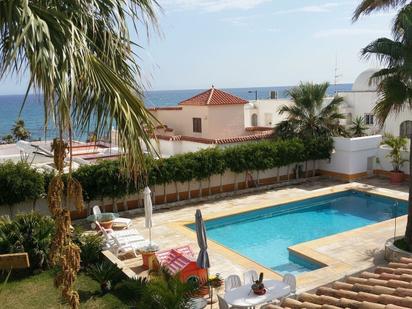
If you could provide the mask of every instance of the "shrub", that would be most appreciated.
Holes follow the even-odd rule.
[[[75,233],[74,241],[79,247],[81,251],[80,253],[81,263],[83,267],[87,267],[92,264],[95,264],[102,261],[102,256],[101,252],[104,244],[104,240],[102,236],[98,234],[92,233],[84,233],[80,230],[76,228]]]
[[[8,253],[27,252],[29,257],[31,268],[44,268],[48,266],[47,258],[54,233],[54,222],[52,218],[48,216],[41,216],[40,214],[32,212],[33,213],[21,214],[17,215],[14,220],[3,220],[0,224],[0,253],[4,254]]]
[[[43,174],[30,167],[28,164],[23,162],[15,163],[9,161],[0,165],[0,205],[12,205],[29,200],[35,200],[41,197],[44,192],[44,179]]]
[[[123,275],[122,271],[118,268],[116,264],[114,264],[107,260],[103,261],[90,266],[87,270],[87,274],[99,283],[103,294],[111,290],[114,285],[118,283],[123,279]]]

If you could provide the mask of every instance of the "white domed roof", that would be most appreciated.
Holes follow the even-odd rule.
[[[368,69],[360,74],[356,79],[352,87],[352,91],[375,91],[377,87],[375,83],[370,84],[370,79],[373,74],[377,72],[377,70],[375,69]]]

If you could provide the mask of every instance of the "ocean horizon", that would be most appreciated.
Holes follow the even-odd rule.
[[[32,94],[28,96],[25,106],[24,106],[20,117],[25,121],[26,128],[31,132],[31,140],[39,140],[50,139],[56,136],[56,131],[54,126],[51,122],[48,126],[47,134],[45,137],[44,126],[44,112],[42,102],[42,95],[36,94]],[[191,89],[187,90],[167,90],[145,91],[145,104],[148,108],[153,107],[172,106],[201,92],[207,89]],[[19,118],[19,114],[24,97],[24,95],[0,95],[0,139],[11,132],[11,129],[15,121]],[[271,91],[277,91],[279,98],[285,98],[287,90],[294,86],[275,86],[273,87],[257,87],[235,88],[221,88],[223,90],[247,100],[255,100],[255,91],[257,91],[258,99],[269,99]],[[328,95],[332,95],[338,91],[350,91],[353,84],[339,84],[337,85],[331,85],[328,90]],[[84,137],[78,135],[76,139],[83,139]]]

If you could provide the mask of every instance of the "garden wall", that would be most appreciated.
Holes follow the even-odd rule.
[[[297,180],[292,168],[296,165],[291,165],[289,169],[289,177],[287,176],[288,168],[284,167],[271,169],[264,171],[236,174],[230,171],[226,171],[222,176],[218,175],[213,175],[210,179],[210,196],[209,193],[209,180],[201,180],[201,188],[199,181],[194,181],[182,183],[170,183],[166,185],[156,185],[150,187],[153,197],[153,203],[155,208],[180,206],[189,203],[235,194],[257,191],[261,190],[268,186],[279,186],[294,183],[305,182],[305,177],[304,164],[302,164],[304,174]],[[82,213],[72,212],[72,217],[76,219],[84,218],[91,212],[91,208],[95,205],[99,205],[106,211],[123,211],[139,209],[143,209],[143,193],[131,195],[114,201],[108,197],[101,200],[94,200],[86,204],[86,208]],[[27,212],[34,210],[42,214],[50,214],[48,208],[46,199],[39,199],[34,202],[23,202],[12,206],[0,205],[0,215],[7,215],[14,216],[18,213]],[[313,169],[312,164],[308,164],[308,177],[312,176]],[[189,198],[189,185],[190,187],[190,201]],[[69,207],[74,210],[74,206]]]

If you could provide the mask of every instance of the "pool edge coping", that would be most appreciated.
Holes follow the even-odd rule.
[[[402,201],[407,201],[408,193],[354,182],[314,190],[305,192],[302,196],[281,198],[274,203],[270,202],[261,203],[245,208],[226,210],[209,215],[204,216],[205,221],[244,213],[267,208],[280,206],[285,204],[342,192],[353,190],[378,196],[396,199]],[[357,272],[351,265],[333,258],[323,253],[317,252],[308,246],[314,242],[327,242],[336,237],[341,238],[349,234],[364,233],[369,229],[373,229],[380,225],[386,225],[395,219],[390,219],[362,227],[327,236],[301,243],[288,247],[288,250],[308,260],[325,266],[313,271],[303,273],[296,276],[298,283],[308,283],[312,282],[311,278],[317,272],[328,272],[345,275]],[[264,272],[267,278],[281,279],[282,275],[275,271],[262,265],[251,259],[242,255],[235,251],[213,240],[208,239],[208,246],[217,252],[247,269],[254,269],[259,272]],[[195,240],[196,238],[196,233],[186,225],[194,224],[194,221],[180,221],[167,224]],[[406,217],[406,215],[397,218],[400,219]]]

